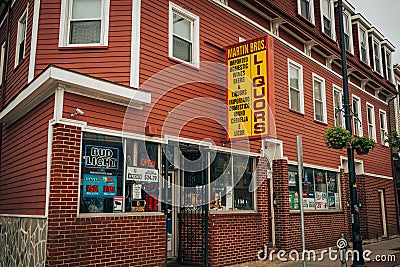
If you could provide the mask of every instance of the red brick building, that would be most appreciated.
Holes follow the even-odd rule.
[[[332,0],[264,1],[224,0],[195,1],[99,0],[10,0],[1,2],[0,55],[1,106],[0,239],[3,246],[0,251],[2,265],[51,266],[164,266],[169,262],[196,263],[223,266],[257,260],[258,252],[268,245],[288,250],[301,248],[299,194],[304,197],[306,242],[307,250],[334,246],[342,233],[349,239],[351,229],[346,150],[327,149],[322,136],[329,126],[343,125],[342,106],[342,83],[336,2]],[[360,202],[362,239],[398,234],[398,217],[389,146],[383,138],[388,129],[389,101],[396,93],[391,56],[395,48],[383,35],[349,4],[345,3],[345,27],[350,97],[352,103],[354,136],[368,136],[376,141],[376,147],[367,155],[356,155],[357,188]],[[226,138],[226,48],[239,42],[264,37],[268,45],[268,105],[272,120],[269,137],[240,141]],[[297,165],[296,136],[301,134],[303,139],[304,168],[303,192],[299,192]]]

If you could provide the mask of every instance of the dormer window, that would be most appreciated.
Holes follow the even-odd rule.
[[[315,0],[298,0],[298,13],[305,18],[311,22],[314,23],[314,15],[313,8],[314,6],[313,1]]]
[[[350,15],[346,12],[344,10],[343,15],[344,33],[344,39],[345,49],[351,53],[353,53],[353,46],[352,41],[353,43],[352,32],[352,28],[351,19]]]
[[[385,53],[386,70],[386,72],[387,80],[392,81],[393,81],[392,70],[393,72],[392,67],[392,59],[391,59],[392,57],[391,52],[387,51]]]
[[[335,39],[334,30],[333,10],[333,2],[330,0],[321,0],[321,15],[322,31],[330,37],[334,39]]]
[[[382,69],[381,52],[381,47],[379,42],[373,38],[373,48],[374,66],[374,70],[379,73],[382,74]]]
[[[361,26],[359,26],[359,42],[360,56],[360,60],[366,64],[369,65],[368,46],[368,42],[366,30]]]

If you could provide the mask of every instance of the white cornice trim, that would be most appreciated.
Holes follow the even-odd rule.
[[[30,53],[30,61],[29,65],[28,82],[29,83],[34,79],[35,65],[37,48],[38,28],[39,24],[40,4],[40,0],[35,0],[34,3],[33,19],[32,28],[31,46]]]
[[[140,64],[139,66],[140,60],[140,29],[141,7],[141,0],[132,0],[132,21],[131,44],[131,55],[130,78],[130,86],[134,88],[139,88],[139,78]]]
[[[366,176],[370,176],[372,177],[386,179],[393,180],[393,177],[381,175],[370,173],[368,173],[364,172],[365,177]]]
[[[91,98],[97,99],[122,105],[142,109],[143,105],[151,103],[151,94],[148,92],[136,90],[132,88],[98,79],[92,77],[56,67],[57,66],[50,66],[41,74],[34,79],[12,102],[8,104],[4,110],[0,112],[0,121],[8,124],[12,123],[32,109],[37,105],[55,92],[57,84],[61,83],[65,85],[65,91],[85,96]]]

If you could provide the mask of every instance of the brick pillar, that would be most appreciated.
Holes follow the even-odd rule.
[[[341,196],[342,208],[344,212],[344,216],[343,216],[345,231],[344,230],[345,237],[349,242],[352,238],[352,234],[351,215],[351,211],[350,206],[347,205],[350,203],[350,197],[349,178],[349,174],[345,173],[343,169],[341,169],[340,174],[340,188]]]
[[[288,167],[287,160],[283,159],[273,160],[273,176],[274,186],[273,186],[276,203],[275,210],[275,226],[276,246],[279,248],[288,249],[290,241],[289,234],[289,230],[288,225],[290,224],[289,215],[289,199],[288,176]]]
[[[270,211],[269,207],[270,203],[269,179],[267,179],[267,159],[262,157],[258,158],[256,173],[257,171],[257,209],[260,214],[261,212],[262,220],[262,239],[263,245],[268,245],[270,241],[270,228],[271,226],[269,216],[270,218]]]

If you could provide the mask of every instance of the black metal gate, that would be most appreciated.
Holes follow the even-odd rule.
[[[207,183],[207,159],[202,159],[201,162],[202,166],[201,171],[194,172],[186,171],[182,171],[183,180],[181,182],[181,204],[180,213],[178,214],[179,224],[179,240],[178,259],[181,264],[186,264],[204,266],[208,266],[208,216],[207,191],[205,186]],[[197,160],[201,155],[192,152],[182,154],[189,160]],[[207,154],[204,152],[203,156]]]

